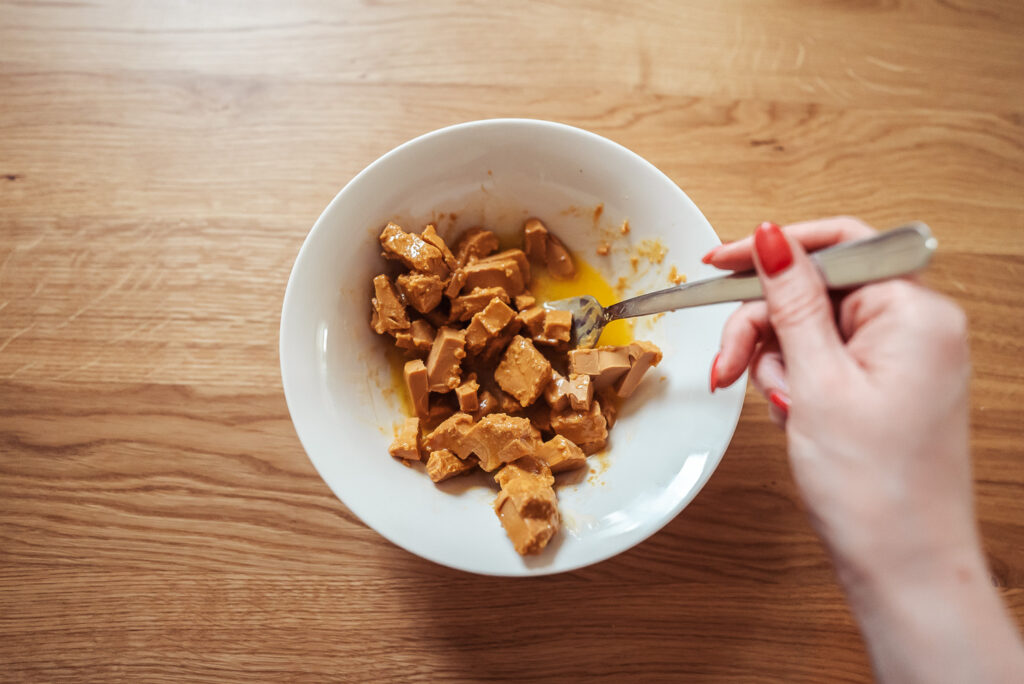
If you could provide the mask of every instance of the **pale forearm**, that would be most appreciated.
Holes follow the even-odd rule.
[[[851,608],[861,627],[877,678],[882,682],[1019,682],[1024,669],[1024,650],[1016,626],[1006,611],[990,580],[980,550],[969,549],[935,560],[917,567],[888,572],[884,559],[875,559],[873,567],[857,573],[839,571],[849,596]]]

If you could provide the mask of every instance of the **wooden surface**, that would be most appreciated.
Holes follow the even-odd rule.
[[[467,576],[420,560],[382,540],[351,515],[318,478],[294,434],[281,392],[277,356],[279,307],[292,261],[310,225],[339,188],[370,161],[407,138],[450,123],[495,116],[526,116],[566,121],[617,140],[654,162],[686,190],[724,238],[740,238],[761,220],[788,221],[849,212],[882,227],[918,217],[933,226],[942,247],[927,280],[966,306],[972,323],[974,452],[978,511],[994,580],[1019,619],[1024,618],[1024,343],[1024,5],[1014,0],[700,1],[632,3],[347,2],[36,2],[0,1],[0,679],[9,681],[90,680],[162,681],[595,680],[863,681],[871,677],[868,662],[823,550],[808,526],[786,464],[782,436],[767,421],[764,401],[750,393],[733,444],[704,493],[659,535],[611,561],[563,576],[518,581]]]

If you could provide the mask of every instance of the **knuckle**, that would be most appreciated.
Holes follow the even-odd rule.
[[[775,328],[789,328],[798,327],[815,318],[831,314],[831,305],[829,300],[819,288],[807,287],[792,287],[784,291],[772,304],[770,314],[771,322]]]

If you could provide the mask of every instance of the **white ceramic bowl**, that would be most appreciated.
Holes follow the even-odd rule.
[[[629,274],[633,291],[666,287],[672,265],[692,280],[714,274],[698,259],[719,240],[706,219],[681,189],[651,164],[625,148],[593,133],[556,123],[514,118],[466,123],[438,130],[409,141],[377,159],[342,189],[314,224],[295,262],[285,294],[280,331],[280,359],[286,400],[299,438],[326,484],[357,516],[393,543],[432,561],[471,572],[494,575],[535,575],[567,571],[601,561],[632,547],[664,526],[694,498],[713,472],[731,439],[743,400],[744,380],[711,395],[707,377],[725,319],[736,305],[721,305],[677,312],[637,323],[636,338],[652,340],[664,350],[664,359],[625,406],[611,434],[607,455],[591,457],[590,472],[559,476],[564,482],[558,492],[564,527],[542,554],[524,559],[515,553],[492,509],[495,490],[484,472],[435,486],[420,469],[406,467],[388,455],[387,448],[403,416],[380,338],[369,327],[371,278],[383,268],[377,236],[385,221],[394,220],[413,231],[434,220],[446,238],[474,224],[513,234],[528,216],[539,216],[574,251],[599,268],[610,282]],[[668,250],[660,265],[644,259],[635,278],[627,258],[643,240],[656,240]],[[594,255],[598,239],[617,232],[622,220],[630,221],[631,233],[613,241],[615,250],[609,258]],[[603,202],[601,217],[595,221],[594,209]]]

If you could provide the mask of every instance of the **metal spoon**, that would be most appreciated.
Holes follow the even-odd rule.
[[[762,299],[763,293],[756,271],[747,271],[685,284],[627,299],[603,308],[593,296],[585,295],[544,303],[544,309],[567,310],[573,314],[572,340],[580,348],[593,348],[605,326],[611,321],[692,307],[726,302]],[[938,243],[927,226],[919,220],[865,239],[843,243],[812,253],[811,258],[818,266],[829,289],[839,289],[909,274],[926,267]]]

